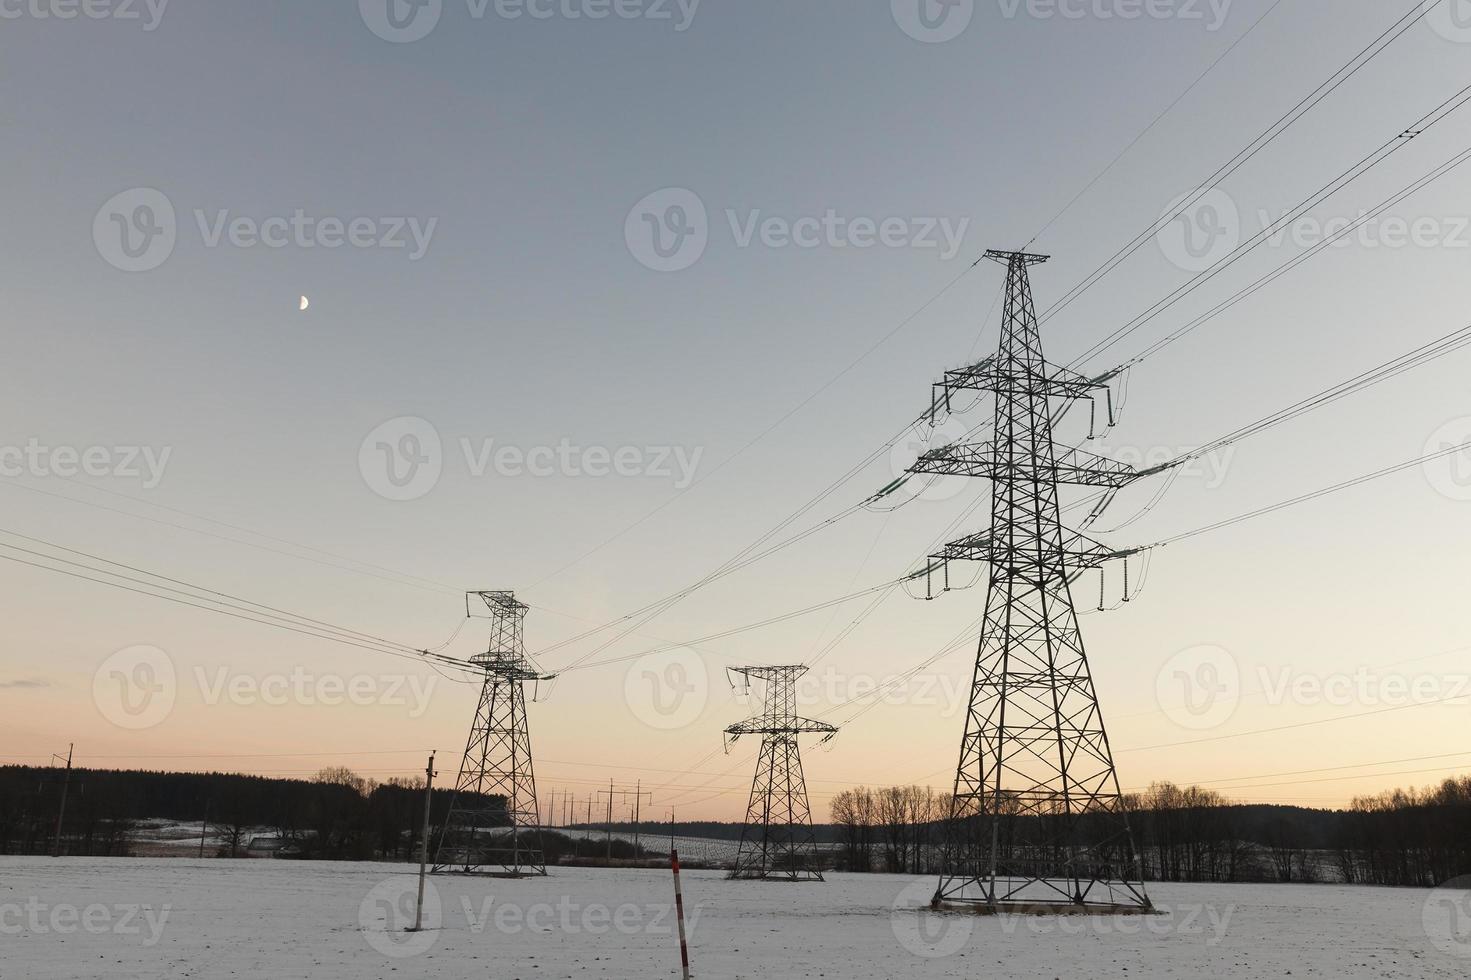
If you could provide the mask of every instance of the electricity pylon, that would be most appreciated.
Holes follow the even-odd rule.
[[[762,713],[725,729],[727,748],[743,735],[760,733],[763,738],[736,860],[728,878],[823,881],[799,751],[798,735],[812,733],[822,734],[826,743],[838,730],[829,724],[796,716],[795,681],[809,669],[803,665],[732,667],[731,672],[766,682]]]
[[[513,592],[476,592],[467,594],[467,615],[472,596],[484,601],[490,612],[491,634],[487,651],[468,659],[484,671],[485,678],[451,804],[440,836],[433,873],[452,873],[514,878],[546,874],[523,684],[552,678],[536,670],[524,653],[523,623],[528,607],[515,599]]]
[[[1006,298],[999,353],[969,368],[948,372],[937,388],[936,407],[956,389],[994,392],[996,399],[992,442],[949,445],[923,455],[910,472],[988,477],[993,483],[991,530],[948,544],[934,559],[988,562],[989,587],[935,904],[998,911],[1146,911],[1151,908],[1121,800],[1116,772],[1077,620],[1070,585],[1081,571],[1135,553],[1113,550],[1060,523],[1058,484],[1101,487],[1109,494],[1142,475],[1126,465],[1053,443],[1054,400],[1090,398],[1107,390],[1102,383],[1045,361],[1027,269],[1046,256],[992,250],[986,256],[1007,266]]]

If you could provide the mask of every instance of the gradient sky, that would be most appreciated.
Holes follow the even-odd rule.
[[[436,29],[411,44],[376,37],[354,2],[169,4],[160,21],[38,17],[34,5],[0,24],[6,352],[0,446],[145,447],[171,455],[157,487],[123,474],[69,479],[33,472],[0,478],[0,527],[416,646],[440,644],[458,624],[465,589],[512,589],[533,606],[526,632],[534,652],[692,583],[792,513],[919,414],[939,373],[995,346],[1001,269],[976,257],[1027,242],[1273,4],[1268,0],[1196,5],[1204,19],[1032,16],[1053,8],[978,0],[968,28],[943,44],[908,37],[888,3],[703,1],[692,17],[508,18],[446,0]],[[1471,768],[1465,700],[1331,721],[1401,703],[1375,685],[1333,705],[1263,694],[1261,681],[1374,671],[1444,697],[1471,690],[1464,557],[1471,548],[1471,467],[1418,469],[1159,551],[1137,602],[1082,620],[1124,787],[1197,780],[1238,798],[1322,804]],[[426,706],[210,703],[196,676],[436,678],[418,664],[269,629],[4,561],[0,720],[4,761],[39,763],[76,741],[78,764],[305,774],[338,763],[380,778],[417,772],[429,747],[453,770],[474,708],[475,688],[439,680]],[[1435,223],[1441,245],[1333,248],[1134,371],[1124,419],[1099,450],[1127,458],[1188,449],[1471,322],[1471,170],[1459,169],[1393,211]],[[1286,0],[1038,239],[1034,289],[1044,310],[1410,8],[1406,0]],[[654,728],[636,693],[660,660],[569,672],[530,713],[543,797],[643,779],[658,814],[736,818],[743,810],[755,745],[720,755],[720,730],[744,715],[722,674],[725,664],[805,661],[863,608],[863,601],[700,645],[693,672],[709,679],[681,728]],[[1471,438],[1464,352],[1259,436],[1176,482],[1168,496],[1110,543],[1150,542]],[[1225,184],[1248,236],[1471,82],[1471,42],[1446,24],[1417,26]],[[715,634],[894,579],[989,488],[979,481],[888,514],[860,513],[684,601],[598,660]],[[949,783],[964,706],[932,702],[967,685],[973,650],[962,648],[937,662],[902,699],[866,712],[806,762],[815,809],[853,783]],[[926,659],[982,613],[982,586],[925,603],[894,595],[820,663],[805,713]],[[522,448],[663,446],[701,453],[696,484],[680,491],[673,476],[472,475],[460,440]],[[265,220],[300,210],[313,218],[435,221],[428,249],[209,246],[193,213]],[[1189,278],[1154,241],[1045,327],[1049,356],[1065,363]],[[823,217],[966,222],[957,254],[934,248],[741,247],[727,219]],[[144,731],[118,728],[94,702],[94,675],[111,654],[141,644],[165,650],[180,678],[172,713]],[[444,442],[443,475],[428,494],[387,500],[365,481],[358,453],[370,431],[404,415],[429,420]],[[132,188],[156,188],[178,212],[175,251],[152,272],[119,271],[93,241],[104,202]],[[693,191],[709,213],[707,251],[682,272],[647,269],[624,239],[631,208],[666,187]],[[1353,218],[1465,148],[1465,109],[1313,212]],[[1291,241],[1261,250],[1088,366],[1116,364],[1302,250]],[[1212,728],[1183,725],[1174,670],[1235,662],[1241,693]],[[893,479],[903,454],[885,454],[792,528],[829,516]],[[1098,527],[1111,528],[1150,500],[1156,484],[1131,488]],[[551,671],[592,650],[601,637],[541,657]],[[959,276],[958,283],[849,371],[849,366]],[[467,657],[485,637],[474,623],[448,649]],[[1096,605],[1097,578],[1083,579],[1078,604]]]

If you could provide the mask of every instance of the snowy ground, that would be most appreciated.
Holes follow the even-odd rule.
[[[374,978],[651,978],[679,976],[669,874],[650,870],[555,869],[549,878],[518,881],[432,877],[428,904],[433,929],[412,935],[401,930],[412,918],[414,875],[404,865],[169,859],[21,858],[0,858],[0,980],[249,977],[367,980]],[[1471,970],[1471,893],[1334,886],[1155,885],[1151,896],[1170,913],[1152,918],[1000,919],[920,911],[934,882],[897,877],[832,874],[826,883],[725,882],[719,872],[687,872],[683,877],[695,976],[703,978],[1082,977],[1467,977]]]

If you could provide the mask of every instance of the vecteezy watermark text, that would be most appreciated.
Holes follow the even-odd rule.
[[[31,896],[23,902],[0,902],[0,935],[15,936],[27,933],[35,935],[68,935],[80,933],[129,937],[142,936],[141,945],[151,947],[159,943],[173,906],[165,904],[157,908],[136,904],[105,904],[97,903],[81,906],[64,903],[51,905]]]
[[[676,909],[671,903],[584,903],[565,894],[554,902],[520,902],[488,895],[475,899],[462,895],[459,904],[465,929],[475,936],[491,931],[504,935],[534,934],[651,936],[670,937],[676,934]],[[359,928],[370,946],[388,958],[405,959],[424,954],[434,947],[449,914],[434,883],[427,881],[423,896],[422,932],[411,929],[419,921],[416,878],[403,874],[378,883],[365,896],[359,906]],[[698,925],[702,908],[697,904],[685,907],[685,933],[692,936]]]
[[[641,478],[670,480],[676,489],[685,489],[693,483],[704,452],[703,447],[651,444],[611,446],[577,444],[567,437],[552,445],[525,446],[503,443],[493,438],[474,439],[462,436],[457,442],[467,474],[478,479],[493,475],[505,478]],[[365,437],[359,448],[359,469],[366,486],[388,500],[407,501],[425,496],[436,486],[446,465],[444,443],[436,427],[426,419],[406,415],[380,424]]]
[[[599,21],[613,19],[671,25],[675,33],[687,32],[693,21],[702,0],[465,0],[465,10],[470,20],[479,22],[491,15],[505,21]],[[446,0],[358,0],[362,21],[375,36],[392,43],[411,43],[424,39],[435,30],[445,13]]]
[[[275,707],[294,704],[308,706],[334,707],[343,705],[405,707],[411,720],[422,717],[427,711],[439,678],[434,676],[357,674],[349,676],[313,673],[298,665],[289,672],[260,675],[241,673],[224,666],[209,671],[197,665],[192,672],[205,705],[214,706],[224,703],[243,706],[261,705]]]
[[[0,446],[0,476],[9,477],[29,476],[41,479],[53,477],[68,479],[81,475],[132,480],[138,480],[143,489],[154,489],[161,483],[172,453],[172,447],[130,446],[49,446],[32,437],[22,446]]]
[[[284,672],[245,672],[226,665],[210,668],[195,665],[191,675],[199,700],[207,706],[276,707],[295,705],[310,707],[358,706],[406,709],[410,719],[425,716],[440,678],[406,674],[351,674],[317,673],[298,666]],[[93,702],[102,716],[117,727],[140,731],[161,724],[170,717],[183,687],[177,665],[168,653],[152,645],[136,645],[113,653],[98,665],[93,678]]]
[[[1216,32],[1224,26],[1233,0],[995,0],[1000,16],[1009,21],[1024,18],[1043,21],[1058,20],[1072,21],[1093,20],[1107,21],[1170,20],[1201,23],[1208,32]],[[891,9],[896,25],[913,39],[927,43],[942,43],[959,37],[973,23],[978,0],[891,0]]]
[[[722,216],[731,241],[739,249],[759,247],[775,250],[914,249],[937,251],[943,261],[953,260],[961,250],[972,219],[965,217],[852,215],[828,207],[818,214],[771,214],[759,208],[725,208]],[[632,257],[653,271],[674,272],[690,268],[704,256],[713,233],[705,200],[687,188],[669,187],[644,196],[625,216],[624,241]]]
[[[69,21],[76,19],[130,21],[140,22],[143,30],[149,32],[156,31],[171,0],[0,0],[0,20],[15,20],[28,19],[42,21],[50,20]]]
[[[298,207],[288,213],[260,216],[238,214],[227,208],[193,208],[192,223],[204,248],[269,249],[372,249],[405,253],[409,262],[423,259],[430,246],[440,219],[397,215],[345,217],[315,214]],[[98,253],[111,265],[124,272],[145,272],[159,268],[172,256],[182,230],[173,201],[161,191],[151,188],[132,188],[113,196],[100,207],[93,220],[93,240]]]
[[[674,906],[663,903],[624,903],[614,906],[597,903],[581,903],[564,894],[555,902],[520,904],[497,899],[492,895],[475,902],[468,896],[461,896],[461,905],[469,931],[477,935],[489,929],[504,935],[514,935],[523,932],[541,933],[552,931],[562,934],[673,936],[676,929]],[[701,907],[693,904],[686,911],[685,932],[692,936],[700,918]]]

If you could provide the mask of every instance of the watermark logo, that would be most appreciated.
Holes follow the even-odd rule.
[[[1204,937],[1204,946],[1215,947],[1224,942],[1237,906],[1193,905],[1156,905],[1149,914],[1111,916],[1029,915],[1005,913],[999,916],[1002,934],[1010,936],[1021,930],[1035,936],[1059,935],[1073,937],[1091,934],[1101,937],[1150,935],[1158,937],[1179,936]]]
[[[136,480],[146,490],[156,489],[162,481],[172,453],[172,447],[157,448],[149,446],[120,445],[114,446],[49,446],[32,437],[23,445],[0,446],[0,476],[11,477],[29,476],[39,479],[54,477],[71,479],[83,474],[91,477]]]
[[[93,224],[93,240],[97,251],[106,262],[123,272],[146,272],[159,268],[172,254],[177,242],[177,221],[172,201],[160,191],[152,188],[133,188],[114,195],[96,213]]]
[[[725,208],[722,232],[727,232],[737,250],[758,247],[773,250],[866,250],[871,248],[937,250],[942,261],[952,261],[960,252],[972,220],[968,217],[884,216],[847,215],[829,207],[819,214],[795,215],[769,214],[760,209]],[[631,255],[643,266],[658,272],[677,272],[690,268],[704,256],[715,230],[704,200],[687,188],[665,188],[643,197],[626,215],[624,227],[625,243]]]
[[[1471,416],[1463,416],[1446,423],[1436,430],[1427,441],[1424,448],[1425,455],[1446,453],[1438,458],[1427,460],[1423,465],[1425,476],[1433,489],[1450,500],[1460,502],[1471,501]],[[1459,446],[1466,446],[1461,451],[1450,451]]]
[[[684,188],[665,188],[647,195],[632,208],[626,217],[624,230],[625,242],[631,255],[645,267],[658,272],[676,272],[690,268],[702,257],[708,245],[710,232],[708,214],[702,199],[691,190]]]
[[[616,478],[665,480],[679,491],[693,485],[704,454],[704,448],[662,444],[580,445],[565,437],[554,445],[523,446],[499,442],[496,438],[473,439],[464,435],[457,440],[465,471],[472,480],[489,477],[546,479],[555,477],[598,479]],[[359,446],[359,470],[368,488],[388,500],[405,501],[420,499],[435,488],[448,461],[437,427],[423,418],[408,416],[389,420],[373,430]]]
[[[494,438],[481,439],[477,444],[467,437],[460,437],[460,446],[469,476],[480,479],[491,473],[506,478],[548,478],[558,476],[573,478],[654,478],[671,481],[676,490],[686,489],[693,483],[704,452],[703,448],[665,445],[582,446],[564,437],[557,444],[526,447],[498,443]]]
[[[361,443],[358,456],[360,473],[367,486],[378,495],[392,501],[410,501],[426,496],[437,484],[443,471],[443,449],[439,432],[432,423],[420,417],[405,416],[385,421],[369,433]]]
[[[1226,723],[1235,713],[1241,693],[1241,676],[1239,663],[1229,651],[1216,645],[1198,645],[1180,651],[1167,660],[1156,676],[1156,701],[1167,716],[1182,728],[1197,730],[1214,728]]]
[[[1093,448],[1094,452],[1140,471],[1148,471],[1169,463],[1171,472],[1178,473],[1181,478],[1200,482],[1206,490],[1214,490],[1224,485],[1237,449],[1234,444],[1222,447],[1205,454],[1199,453],[1200,446],[1153,446],[1149,447],[1111,444],[1105,439],[1100,439]]]
[[[477,936],[491,929],[502,935],[516,935],[520,933],[600,936],[614,933],[625,936],[673,936],[677,928],[674,908],[669,904],[654,903],[643,905],[624,903],[611,907],[600,903],[582,904],[563,894],[556,903],[544,902],[521,904],[511,901],[498,901],[493,894],[480,899],[478,907],[468,895],[460,898],[469,932]],[[695,905],[686,908],[686,935],[693,937],[703,907]]]
[[[160,24],[170,0],[0,0],[0,20],[18,20],[22,19],[71,21],[80,17],[90,20],[108,20],[140,22],[144,32],[153,32]]]
[[[891,10],[895,22],[904,33],[916,41],[933,44],[953,40],[965,31],[973,19],[975,11],[975,0],[891,0]]]
[[[850,673],[828,666],[804,674],[795,683],[795,699],[799,706],[823,707],[851,703],[881,703],[886,706],[918,706],[936,709],[930,717],[951,718],[970,705],[971,683],[969,678],[937,673],[896,673],[883,676],[863,673]]]
[[[68,936],[81,933],[127,937],[142,937],[140,945],[151,948],[161,941],[172,908],[166,903],[158,908],[134,904],[105,905],[97,902],[83,907],[64,903],[53,905],[30,896],[25,902],[0,902],[0,935],[17,936],[24,934]]]
[[[100,713],[111,723],[121,728],[135,730],[151,728],[163,722],[171,713],[177,696],[177,676],[175,666],[168,654],[155,646],[137,645],[117,651],[103,661],[93,675],[93,700]]]
[[[443,12],[443,0],[359,0],[360,14],[365,24],[373,34],[390,43],[411,43],[422,39],[432,32],[439,22]]]
[[[369,891],[360,903],[358,915],[359,929],[371,948],[389,959],[407,959],[426,953],[436,944],[442,921],[442,901],[433,880],[424,881],[422,925],[419,931],[411,931],[415,926],[419,880],[416,876],[400,875],[382,881]]]
[[[1072,21],[1090,20],[1109,21],[1115,20],[1132,21],[1143,19],[1201,22],[1207,32],[1215,33],[1224,26],[1233,0],[998,0],[1004,19],[1012,20],[1023,14],[1032,19],[1044,21],[1058,19]]]
[[[408,675],[359,675],[315,674],[298,665],[289,672],[257,676],[234,672],[230,667],[220,666],[211,671],[197,665],[192,672],[204,704],[212,707],[225,703],[244,707],[297,705],[328,708],[341,706],[406,708],[408,717],[418,719],[427,713],[439,678]]]
[[[702,655],[687,646],[652,652],[633,661],[625,675],[624,684],[625,701],[636,718],[652,728],[663,730],[682,729],[695,723],[705,710],[710,698],[710,680],[708,668]]]
[[[410,216],[354,217],[318,216],[298,207],[290,213],[261,218],[233,213],[230,209],[193,208],[192,223],[204,248],[269,249],[375,249],[405,252],[409,261],[418,261],[426,255],[438,226],[438,218],[422,219]],[[96,212],[93,223],[93,241],[102,259],[123,272],[147,272],[161,267],[174,252],[181,230],[175,207],[169,197],[154,188],[135,188],[113,196]]]
[[[1266,667],[1258,667],[1258,682],[1268,704],[1278,706],[1289,703],[1300,706],[1330,705],[1335,706],[1400,707],[1448,702],[1471,696],[1471,674],[1382,674],[1361,665],[1354,672],[1337,672],[1319,675],[1296,672],[1286,667],[1273,671]]]
[[[949,913],[932,910],[930,906],[937,885],[933,876],[914,880],[899,892],[891,906],[890,921],[893,934],[902,947],[915,956],[927,959],[945,958],[956,954],[966,946],[974,930],[976,916],[968,913]]]
[[[1471,43],[1471,0],[1425,0],[1426,19],[1436,33],[1448,40],[1459,43]]]
[[[890,452],[890,470],[896,479],[905,476],[916,461],[926,454],[964,441],[969,432],[968,428],[958,417],[950,416],[940,423],[922,423],[911,428],[905,436],[895,443]],[[910,484],[920,489],[911,492],[912,496],[931,501],[942,501],[951,499],[965,490],[971,479],[966,476],[925,474],[909,474]]]
[[[1301,249],[1358,247],[1368,250],[1413,248],[1432,249],[1471,249],[1471,219],[1464,215],[1422,216],[1411,218],[1399,215],[1381,216],[1364,209],[1354,216],[1343,215],[1328,217],[1301,215],[1288,221],[1289,210],[1274,218],[1268,210],[1259,210],[1258,219],[1266,234],[1265,243],[1271,247],[1281,247],[1286,241]]]
[[[465,13],[471,21],[479,22],[492,15],[504,21],[599,21],[614,18],[626,21],[641,20],[653,23],[672,23],[674,33],[684,33],[692,24],[701,0],[465,0]],[[444,12],[444,0],[358,0],[362,21],[375,36],[392,43],[410,43],[424,39],[438,26]]]
[[[1161,219],[1168,219],[1155,235],[1162,252],[1171,263],[1188,272],[1204,272],[1231,254],[1241,244],[1241,220],[1239,208],[1233,198],[1220,188],[1213,188],[1203,193],[1198,190],[1175,198],[1161,214]]]
[[[1471,876],[1462,876],[1448,882],[1433,890],[1424,903],[1422,910],[1422,923],[1425,933],[1435,947],[1444,954],[1462,960],[1471,960]]]

